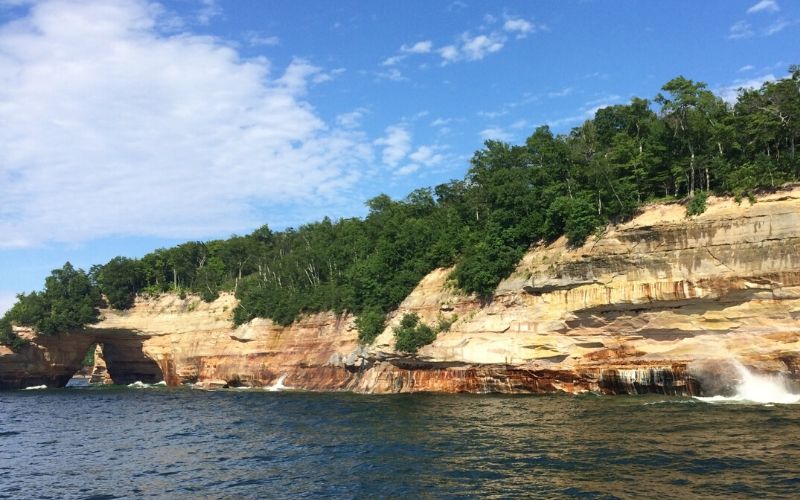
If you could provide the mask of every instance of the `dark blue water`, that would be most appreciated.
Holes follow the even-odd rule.
[[[534,397],[427,395],[369,396],[342,394],[282,393],[111,388],[0,392],[0,498],[159,498],[402,497],[491,497],[582,498],[797,497],[800,493],[800,406],[715,405],[684,399],[579,396]]]

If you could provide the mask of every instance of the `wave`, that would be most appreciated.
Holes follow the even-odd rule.
[[[36,386],[32,386],[24,388],[23,390],[41,390],[49,388],[45,385],[38,385]]]
[[[769,404],[794,404],[800,402],[800,394],[795,394],[790,391],[784,378],[780,375],[758,375],[753,373],[735,359],[732,363],[742,381],[736,387],[736,394],[729,396],[718,395],[707,397],[696,397],[695,399],[709,403],[746,403]]]
[[[127,387],[141,389],[145,388],[162,387],[166,387],[166,382],[162,381],[152,384],[144,383],[140,381],[136,381],[132,383],[127,385]]]
[[[274,384],[264,389],[270,392],[276,392],[293,389],[292,388],[284,385],[284,382],[287,376],[288,375],[284,374],[276,380]]]

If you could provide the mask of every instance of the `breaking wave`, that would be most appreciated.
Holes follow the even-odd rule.
[[[759,375],[753,373],[735,359],[732,363],[742,381],[736,386],[736,393],[732,396],[717,395],[709,397],[696,397],[697,400],[710,403],[746,403],[769,404],[794,404],[800,402],[800,394],[792,393],[788,387],[785,379],[779,375]]]
[[[276,380],[274,384],[266,388],[267,391],[272,392],[277,392],[285,390],[292,389],[293,388],[283,385],[287,375],[284,374]]]

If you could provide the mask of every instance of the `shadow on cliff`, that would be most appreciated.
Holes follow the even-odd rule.
[[[115,384],[128,384],[139,381],[145,383],[155,383],[164,380],[164,375],[160,366],[145,354],[143,348],[145,338],[138,336],[126,336],[115,334],[97,335],[96,342],[102,345],[103,353],[109,374]]]

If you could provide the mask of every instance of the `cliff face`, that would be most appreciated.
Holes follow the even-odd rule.
[[[0,383],[7,387],[60,381],[69,374],[72,360],[95,342],[102,344],[110,375],[118,382],[166,380],[168,384],[193,383],[209,386],[270,386],[280,379],[285,386],[313,390],[349,390],[375,393],[422,391],[515,392],[594,391],[604,393],[660,392],[678,394],[725,391],[729,360],[736,359],[757,370],[783,373],[796,381],[800,377],[800,187],[761,197],[755,205],[711,198],[706,214],[687,220],[682,205],[654,205],[628,223],[610,228],[578,249],[568,248],[563,240],[531,249],[488,304],[455,292],[447,282],[448,270],[438,269],[425,278],[392,317],[385,332],[369,348],[359,347],[352,317],[324,313],[307,317],[285,328],[263,319],[233,329],[229,319],[236,302],[229,294],[208,305],[195,298],[139,299],[129,312],[105,311],[105,320],[91,329],[55,339],[42,339],[18,355],[0,350]],[[414,311],[430,325],[442,318],[458,320],[414,357],[394,352],[392,330],[403,313]]]

